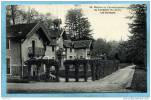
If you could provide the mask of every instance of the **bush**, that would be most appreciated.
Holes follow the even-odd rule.
[[[28,83],[30,82],[26,79],[13,79],[9,78],[11,79],[7,79],[7,82],[10,83]]]
[[[130,88],[137,91],[146,92],[147,90],[147,75],[145,70],[139,69],[135,69],[135,72],[133,78],[132,83]]]

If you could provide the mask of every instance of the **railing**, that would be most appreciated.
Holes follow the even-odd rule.
[[[31,47],[29,47],[28,50],[28,55],[31,56],[44,56],[45,55],[45,51],[44,48],[36,47],[35,48],[35,52],[33,52],[33,48]]]

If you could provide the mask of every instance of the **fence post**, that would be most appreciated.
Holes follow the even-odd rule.
[[[48,80],[49,80],[49,75],[50,71],[49,64],[48,61],[46,64],[45,62],[46,68],[46,77],[45,81]]]
[[[28,80],[32,79],[31,78],[31,64],[28,63]]]
[[[95,81],[95,70],[94,61],[91,61],[91,69],[92,81]]]
[[[38,76],[39,72],[40,64],[39,62],[36,66],[37,67],[37,71],[36,74],[37,72],[36,80],[39,80],[39,74]]]
[[[102,69],[102,64],[100,60],[99,59],[98,65],[99,63],[99,80],[101,77],[101,69],[102,71],[101,67]]]
[[[88,62],[85,62],[84,65],[84,79],[86,83],[87,81],[87,76],[88,66]]]
[[[78,82],[79,80],[79,69],[80,63],[79,65],[77,61],[75,64],[75,81]]]
[[[116,61],[117,66],[116,70],[120,69],[119,68],[119,60]]]
[[[95,64],[96,64],[96,80],[99,80],[100,78],[100,63],[98,59]]]
[[[59,82],[59,66],[56,62],[55,68],[56,72],[56,81]]]
[[[116,63],[117,65],[116,60],[114,60],[113,64],[114,62],[114,73],[117,69],[117,67]]]
[[[96,59],[95,64],[95,79],[98,80],[98,75],[99,71],[98,66],[98,61]]]
[[[69,82],[69,75],[68,77],[69,71],[69,65],[65,65],[65,78],[66,82]]]
[[[103,66],[102,67],[103,72],[102,70],[102,76],[105,77],[105,60],[103,60],[102,63]]]

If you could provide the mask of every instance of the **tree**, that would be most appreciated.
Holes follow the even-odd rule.
[[[97,58],[95,57],[99,57],[104,54],[105,54],[107,57],[109,53],[111,49],[111,48],[108,42],[106,42],[106,40],[100,38],[96,40],[95,40],[93,44],[92,57]]]
[[[131,16],[129,17],[131,21],[133,22],[129,24],[130,31],[131,35],[129,40],[127,44],[128,52],[128,57],[136,64],[143,64],[143,66],[147,66],[145,65],[146,63],[146,34],[147,30],[146,23],[146,4],[133,4],[135,5],[131,5],[130,8]]]
[[[25,16],[26,22],[27,23],[32,23],[36,21],[38,20],[36,19],[41,19],[37,17],[39,17],[39,13],[34,9],[32,8],[31,10],[29,6],[28,11]]]
[[[108,54],[108,58],[111,59],[115,59],[119,60],[119,56],[118,52],[119,42],[117,41],[109,41],[108,43],[110,47],[109,53]]]
[[[54,19],[53,21],[54,29],[60,29],[60,26],[62,23],[61,19]]]
[[[10,5],[6,7],[7,12],[6,13],[6,20],[7,26],[12,25],[18,24],[17,23],[20,18],[21,10],[20,11],[19,6],[15,5]]]
[[[79,40],[83,39],[81,40],[86,39],[92,39],[92,36],[90,26],[91,26],[88,20],[88,18],[84,17],[83,12],[82,14],[82,9],[73,9],[69,10],[66,16],[66,26],[70,35],[72,40]]]
[[[24,8],[23,10],[21,6],[14,5],[10,5],[6,7],[7,12],[6,15],[6,20],[7,26],[12,25],[18,24],[29,23],[36,23],[40,21],[46,22],[44,23],[48,26],[46,27],[51,27],[52,25],[52,17],[50,13],[42,14],[39,13],[39,12],[32,8],[33,9],[28,8],[28,11],[25,11]]]
[[[119,59],[121,63],[131,63],[132,62],[130,58],[129,57],[129,53],[128,48],[129,50],[128,45],[128,41],[120,41],[118,47],[117,46],[117,50],[119,57]]]
[[[16,10],[15,8],[18,6],[12,5],[11,6],[11,13],[12,17],[11,17],[13,22],[13,26],[15,24],[15,20],[16,14],[15,16]]]

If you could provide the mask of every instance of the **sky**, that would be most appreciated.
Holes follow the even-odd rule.
[[[126,8],[130,6],[127,4],[87,4],[75,5],[71,4],[65,5],[66,4],[58,5],[60,4],[55,5],[53,4],[51,5],[34,5],[24,6],[25,9],[32,8],[33,8],[39,12],[45,14],[49,12],[50,13],[57,18],[61,18],[64,26],[64,24],[66,15],[68,11],[68,10],[76,8],[81,8],[83,11],[84,16],[87,17],[91,25],[92,32],[95,39],[102,38],[108,40],[106,41],[111,41],[113,40],[118,41],[122,39],[123,40],[127,40],[129,35],[130,35],[129,30],[128,32],[128,27],[129,19],[125,18],[130,15],[129,10]]]

